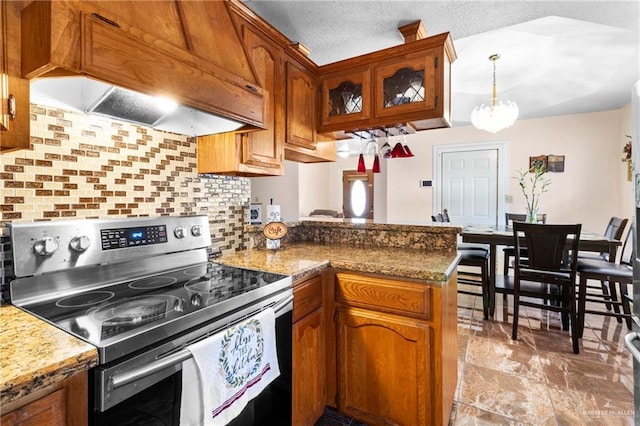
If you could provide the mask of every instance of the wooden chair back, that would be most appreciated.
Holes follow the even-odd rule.
[[[620,259],[620,264],[622,265],[633,266],[632,262],[633,262],[634,251],[633,228],[633,224],[629,230],[625,239]]]
[[[513,222],[516,265],[516,272],[522,274],[525,268],[539,272],[543,271],[552,272],[570,272],[575,280],[577,265],[577,257],[581,224],[558,225],[536,224],[529,224],[521,222]],[[520,267],[521,263],[519,249],[527,247],[527,257],[526,266]],[[566,254],[566,246],[568,237],[571,237],[571,243],[568,250],[568,258]],[[515,237],[521,233],[525,234],[523,239]],[[535,276],[526,280],[538,281]],[[564,261],[569,258],[569,265]]]
[[[511,226],[514,221],[524,222],[526,219],[526,214],[509,213],[505,213],[505,226]],[[536,217],[536,223],[546,223],[546,219],[547,215],[546,214],[538,213]]]
[[[612,217],[609,222],[605,230],[604,235],[610,239],[621,240],[625,228],[628,221],[626,218]]]

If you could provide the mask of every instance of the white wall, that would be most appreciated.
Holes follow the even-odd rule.
[[[327,168],[325,163],[313,163],[309,164],[301,164],[299,168],[299,204],[298,217],[308,216],[310,212],[316,209],[332,209],[341,212],[341,209],[332,204],[331,198],[330,189],[335,182],[332,178],[332,174],[327,172]]]
[[[610,216],[615,215],[631,216],[631,210],[622,210],[620,199],[624,193],[619,188],[627,183],[621,176],[621,169],[625,165],[620,161],[622,150],[619,135],[623,109],[598,113],[561,116],[548,118],[517,121],[512,127],[494,135],[476,129],[470,126],[421,132],[408,137],[407,141],[416,157],[409,159],[393,160],[389,167],[389,221],[419,220],[432,210],[432,188],[418,188],[418,179],[433,179],[432,147],[436,144],[466,143],[493,140],[507,140],[509,147],[508,160],[509,176],[515,176],[517,169],[527,169],[529,156],[548,154],[565,155],[565,172],[549,174],[552,184],[548,191],[540,200],[540,210],[548,214],[548,220],[555,222],[582,222],[586,229],[603,230]],[[524,198],[515,180],[510,179],[506,195],[513,195],[513,204],[507,209],[516,212],[525,210]]]
[[[273,198],[273,204],[277,204],[281,206],[281,216],[283,221],[293,221],[298,219],[299,189],[299,183],[298,178],[299,172],[297,163],[285,161],[284,170],[284,176],[270,177],[251,178],[251,195],[250,199],[251,203],[259,203],[263,204],[262,213],[262,222],[265,222],[266,207]]]
[[[625,135],[632,136],[632,115],[631,102],[621,109],[619,133],[616,140],[618,143],[618,159],[620,166],[618,180],[621,184],[618,188],[619,211],[624,212],[634,212],[633,187],[632,181],[627,181],[627,163],[620,160],[625,157],[623,150],[626,143],[632,140]],[[640,117],[636,117],[636,120],[640,120]],[[631,218],[631,213],[627,216]],[[637,171],[638,165],[635,166]]]
[[[631,109],[628,105],[619,110],[517,121],[512,127],[493,135],[470,126],[426,131],[407,136],[407,143],[415,155],[411,158],[383,160],[385,172],[375,177],[386,184],[386,199],[380,208],[388,223],[429,223],[433,202],[433,187],[419,187],[419,180],[433,180],[433,146],[438,145],[508,140],[508,176],[515,176],[517,170],[528,167],[529,156],[552,154],[565,156],[565,173],[549,173],[553,183],[540,200],[540,211],[548,214],[548,220],[555,223],[581,222],[586,230],[603,231],[611,216],[631,217],[633,211],[631,183],[626,181],[626,164],[621,161],[623,154],[622,149],[631,130]],[[342,170],[355,169],[357,157],[350,157],[333,163],[285,166],[285,178],[252,178],[252,202],[257,195],[263,200],[282,189],[272,189],[270,182],[288,188],[297,186],[291,180],[300,181],[298,190],[305,195],[298,196],[300,217],[317,208],[328,208],[342,211]],[[507,206],[507,210],[516,212],[525,210],[524,199],[515,179],[509,179],[507,194],[513,195],[513,204]],[[290,169],[300,168],[301,173],[290,173]],[[278,201],[276,194],[273,201],[282,204],[284,214],[284,201]],[[325,201],[328,205],[315,205],[315,201]],[[295,203],[294,196],[287,201]],[[380,200],[376,200],[376,210]]]

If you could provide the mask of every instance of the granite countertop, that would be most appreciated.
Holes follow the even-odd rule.
[[[43,389],[52,384],[72,376],[79,372],[97,366],[98,356],[96,348],[11,305],[2,305],[0,309],[0,404],[6,404],[37,390]]]
[[[446,282],[456,268],[458,261],[457,253],[411,249],[379,247],[363,248],[349,246],[341,244],[333,245],[300,242],[287,244],[278,250],[252,249],[222,256],[215,261],[226,265],[292,275],[294,282],[328,267],[350,270],[356,272],[371,273],[411,279],[426,280],[432,282]]]
[[[446,282],[455,271],[459,259],[454,247],[459,228],[446,228],[344,223],[334,224],[318,222],[298,226],[314,242],[300,241],[285,242],[280,250],[271,250],[255,248],[222,256],[215,261],[227,265],[290,275],[295,282],[330,267],[358,272],[377,274],[395,277],[422,280],[437,284]],[[97,365],[98,355],[96,348],[13,306],[0,306],[0,404],[5,404]],[[366,247],[363,242],[375,243]]]

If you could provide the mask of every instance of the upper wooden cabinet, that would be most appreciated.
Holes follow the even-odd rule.
[[[349,70],[346,72],[340,72],[324,76],[321,80],[321,89],[320,94],[321,98],[320,107],[320,126],[336,125],[340,126],[358,121],[365,121],[371,118],[371,102],[363,102],[363,94],[371,94],[371,68],[367,66],[360,69]]]
[[[19,17],[21,2],[4,2],[0,3],[0,126],[0,151],[5,151],[30,147],[30,134],[29,127],[30,123],[29,82],[20,77],[20,24]]]
[[[287,62],[286,70],[287,86],[287,106],[286,110],[287,114],[287,121],[286,144],[293,145],[311,149],[315,149],[316,144],[315,119],[315,105],[316,83],[315,77],[301,66],[291,60]]]
[[[285,131],[284,104],[284,64],[282,50],[257,32],[255,28],[238,19],[238,25],[250,60],[260,84],[265,90],[265,104],[264,121],[267,129],[251,132],[237,132],[199,137],[198,142],[198,172],[228,175],[247,176],[271,176],[284,175],[284,135]]]
[[[314,73],[306,68],[299,62],[289,57],[286,68],[286,122],[285,159],[292,161],[307,163],[336,161],[335,139],[326,135],[318,135],[317,130],[317,112],[316,108],[318,91],[317,90],[318,84]]]
[[[446,33],[320,67],[320,102],[319,133],[332,133],[351,132],[376,128],[385,128],[409,125],[416,131],[450,126],[450,65],[457,58],[450,35]]]
[[[84,75],[126,88],[153,95],[168,95],[183,104],[239,121],[258,128],[264,128],[264,94],[254,74],[228,9],[228,2],[194,2],[188,1],[135,3],[123,1],[100,2],[67,0],[34,1],[22,11],[22,74],[27,78],[73,75]]]

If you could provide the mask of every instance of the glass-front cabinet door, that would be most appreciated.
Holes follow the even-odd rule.
[[[351,123],[370,118],[371,91],[370,86],[370,68],[366,67],[359,69],[352,69],[345,73],[334,73],[323,78],[321,82],[321,126],[334,124]]]
[[[389,62],[378,65],[374,70],[374,82],[375,86],[374,97],[374,114],[378,117],[392,116],[398,114],[405,114],[411,112],[424,112],[430,110],[436,110],[438,106],[438,89],[436,69],[437,65],[437,49],[431,49],[420,53],[419,57],[401,57]]]

